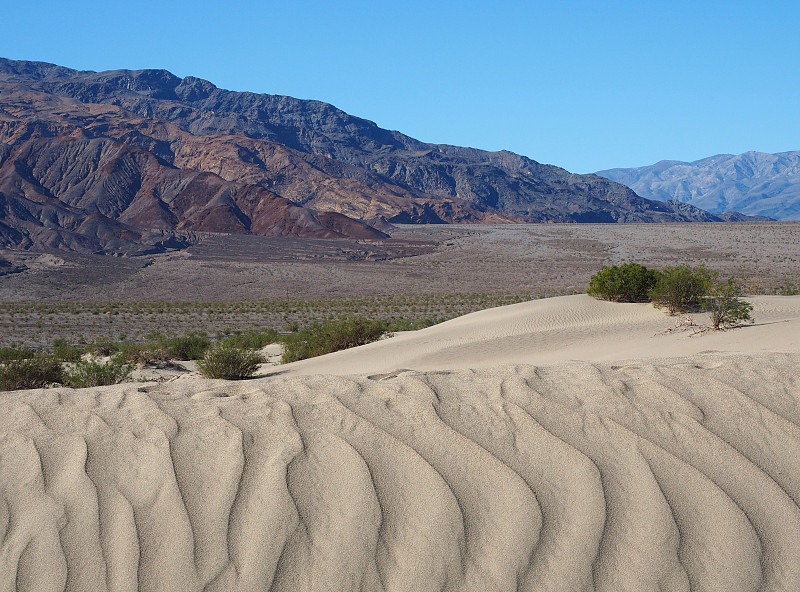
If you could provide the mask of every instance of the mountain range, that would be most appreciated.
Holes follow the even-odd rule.
[[[753,216],[764,216],[781,220],[800,220],[800,150],[773,154],[751,151],[738,155],[724,154],[713,156],[692,162],[665,160],[650,166],[634,168],[619,168],[601,171],[596,174],[624,184],[645,198],[665,201],[676,200],[718,214],[725,211],[734,210]]]
[[[77,71],[52,64],[0,59],[0,243],[6,247],[75,249],[96,252],[134,254],[183,247],[199,232],[244,233],[274,236],[384,238],[394,223],[658,222],[742,219],[738,214],[714,215],[685,203],[644,199],[626,186],[596,175],[578,175],[507,151],[493,152],[447,145],[425,143],[350,115],[326,103],[283,96],[226,91],[196,77],[180,78],[165,70]]]

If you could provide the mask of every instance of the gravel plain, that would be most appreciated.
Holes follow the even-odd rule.
[[[397,226],[388,241],[362,241],[207,235],[188,250],[138,258],[122,258],[61,252],[43,253],[6,251],[2,255],[21,271],[0,276],[0,342],[48,343],[53,337],[140,336],[152,331],[182,332],[196,330],[215,332],[269,326],[284,330],[295,324],[351,312],[373,316],[418,319],[450,317],[483,308],[528,299],[585,292],[590,276],[604,265],[635,261],[655,268],[682,263],[704,263],[724,277],[738,276],[749,294],[793,294],[800,288],[800,222],[764,223],[464,225]]]

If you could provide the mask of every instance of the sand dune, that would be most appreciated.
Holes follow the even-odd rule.
[[[574,297],[497,309],[335,356],[344,371],[361,364],[363,374],[308,374],[312,365],[292,365],[291,373],[238,383],[199,380],[78,390],[56,389],[2,394],[0,421],[0,590],[361,591],[533,591],[620,592],[701,590],[735,592],[800,590],[800,354],[796,339],[799,299],[756,299],[756,318],[762,325],[716,334],[663,333],[676,323],[645,306],[615,305]],[[696,348],[687,356],[669,357],[678,346]]]
[[[538,300],[476,312],[423,330],[406,333],[355,349],[342,351],[282,367],[281,371],[288,374],[347,374],[389,372],[398,368],[419,370],[464,369],[486,368],[502,364],[547,364],[569,360],[600,361],[683,356],[708,351],[758,352],[763,351],[800,351],[800,297],[762,296],[748,299],[754,306],[755,324],[734,330],[697,333],[711,324],[707,313],[670,316],[648,304],[613,303],[594,299],[584,294]]]

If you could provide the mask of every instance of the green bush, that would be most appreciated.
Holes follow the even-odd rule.
[[[0,366],[0,390],[5,391],[27,389],[42,388],[54,383],[61,383],[64,378],[63,370],[60,362],[51,356],[37,355],[26,359],[8,361]]]
[[[211,342],[207,335],[200,333],[191,333],[184,336],[167,338],[163,337],[159,339],[158,345],[162,347],[166,353],[167,358],[178,360],[197,360],[202,359],[211,345]]]
[[[699,310],[705,296],[716,278],[716,274],[702,264],[696,267],[691,267],[685,263],[677,266],[662,269],[658,276],[657,282],[649,295],[655,306],[667,308],[670,314]]]
[[[190,333],[183,336],[168,337],[160,334],[149,334],[148,337],[151,341],[140,343],[125,341],[113,344],[113,346],[108,348],[112,354],[128,363],[143,365],[156,362],[164,362],[168,360],[201,360],[211,345],[211,341],[208,336],[202,333]]]
[[[776,288],[774,293],[777,295],[791,296],[800,295],[800,286],[797,286],[789,284],[784,285]]]
[[[93,360],[79,360],[66,375],[63,382],[65,386],[76,388],[82,388],[111,385],[123,382],[129,378],[131,372],[131,368],[120,360],[113,360],[106,362],[101,362]]]
[[[731,327],[746,322],[752,322],[752,305],[740,299],[742,292],[740,285],[732,277],[726,283],[716,283],[712,285],[702,307],[709,312],[714,329],[719,330],[727,327]]]
[[[428,318],[424,318],[417,321],[412,321],[405,319],[392,319],[384,323],[384,332],[392,333],[402,331],[413,331],[429,327],[445,321],[446,319],[442,318],[436,319]]]
[[[644,266],[637,263],[627,263],[620,265],[604,266],[601,271],[591,277],[588,292],[589,296],[616,302],[639,302],[648,300],[649,293],[655,286],[659,275],[657,271],[648,269]]]
[[[237,347],[230,344],[220,343],[207,350],[202,360],[198,361],[197,366],[200,373],[207,378],[218,378],[232,380],[244,379],[253,376],[261,362],[261,358],[255,350]]]
[[[284,338],[285,347],[282,359],[282,363],[288,363],[321,355],[361,345],[378,340],[387,330],[387,324],[379,320],[372,320],[359,317],[349,317],[341,319],[312,324],[305,328]]]
[[[249,330],[243,333],[236,333],[225,338],[223,342],[229,345],[245,349],[260,349],[267,345],[280,341],[280,336],[278,332],[272,329],[262,329],[260,330]]]
[[[99,356],[111,356],[119,351],[119,344],[107,337],[99,337],[87,348],[90,353]]]
[[[147,365],[147,364],[167,361],[168,357],[165,347],[153,342],[140,343],[128,342],[121,342],[119,346],[116,358],[127,364]]]
[[[71,344],[65,339],[59,338],[54,340],[53,339],[51,351],[54,357],[58,360],[72,362],[79,360],[83,352],[83,348]]]
[[[5,347],[0,349],[0,362],[4,362],[24,360],[36,356],[37,352],[29,348],[15,347]]]

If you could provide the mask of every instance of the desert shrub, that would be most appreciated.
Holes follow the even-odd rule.
[[[445,318],[440,318],[436,319],[430,318],[424,318],[417,321],[413,321],[406,319],[391,319],[384,323],[384,331],[391,333],[401,331],[412,331],[426,328],[445,321]]]
[[[243,333],[236,333],[225,338],[223,342],[229,345],[245,349],[260,349],[267,345],[280,341],[280,336],[278,332],[272,329],[262,329],[260,330],[249,330]]]
[[[379,339],[387,330],[387,324],[379,320],[373,320],[360,317],[348,317],[319,323],[314,323],[303,329],[284,338],[285,347],[282,359],[283,364],[317,356],[365,344]]]
[[[91,353],[97,356],[109,356],[118,352],[119,348],[119,344],[108,337],[99,337],[86,349]]]
[[[6,391],[26,389],[42,388],[54,383],[61,383],[64,378],[63,370],[60,362],[51,356],[36,355],[26,359],[10,360],[0,366],[0,390]]]
[[[167,361],[168,357],[165,347],[158,343],[150,342],[141,343],[127,342],[123,342],[119,344],[118,352],[115,357],[124,363],[129,364],[136,364],[141,366],[147,364]]]
[[[785,284],[785,285],[777,287],[775,290],[775,294],[778,295],[791,296],[800,295],[800,286],[797,286],[789,284]]]
[[[740,299],[742,292],[741,287],[732,277],[726,283],[714,283],[710,288],[707,296],[703,303],[703,308],[709,312],[714,329],[719,330],[727,327],[731,327],[746,322],[752,322],[752,305]]]
[[[0,349],[0,362],[5,362],[23,360],[36,356],[37,352],[29,348],[17,347],[5,347]]]
[[[79,360],[74,365],[72,369],[68,371],[63,381],[64,385],[75,388],[82,388],[111,385],[123,382],[129,378],[131,372],[131,368],[120,360],[113,360],[106,362],[102,362],[94,360]]]
[[[202,360],[198,361],[197,367],[200,373],[207,378],[218,378],[232,380],[242,379],[250,377],[256,372],[261,361],[260,357],[256,351],[252,349],[236,347],[230,344],[220,343],[207,350]]]
[[[66,339],[61,338],[53,339],[51,350],[53,356],[60,361],[74,362],[79,360],[84,351],[81,347],[70,344]]]
[[[601,270],[590,278],[588,294],[597,298],[618,302],[638,302],[647,300],[650,292],[655,286],[658,279],[658,272],[637,263],[627,263],[620,265],[604,266]]]
[[[712,272],[703,264],[693,267],[686,264],[662,269],[650,294],[650,298],[655,306],[667,308],[670,314],[699,310],[705,296],[716,278],[716,274]]]
[[[201,360],[211,345],[211,342],[207,335],[200,333],[191,333],[180,337],[163,337],[158,341],[158,345],[162,347],[169,359],[186,360]]]

